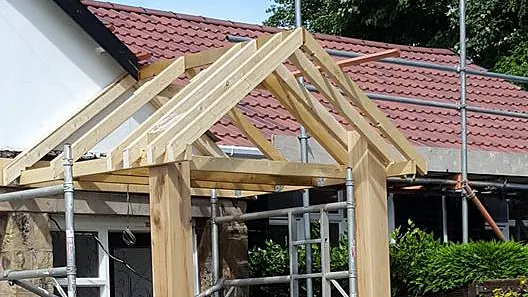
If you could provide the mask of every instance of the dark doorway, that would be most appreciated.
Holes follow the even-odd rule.
[[[150,233],[134,233],[137,240],[135,244],[130,246],[125,243],[120,232],[109,232],[109,247],[110,251],[115,257],[123,260],[138,273],[135,273],[124,265],[125,264],[110,260],[111,288],[111,297],[127,297],[131,296],[138,297],[153,297],[152,288],[151,250]]]

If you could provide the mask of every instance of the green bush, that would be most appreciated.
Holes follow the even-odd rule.
[[[473,242],[466,244],[443,244],[436,240],[432,234],[422,231],[409,222],[409,226],[404,233],[398,228],[392,235],[393,242],[390,246],[392,296],[419,296],[441,292],[447,292],[467,286],[474,281],[514,278],[528,275],[528,247],[520,243],[512,242]],[[289,260],[287,248],[268,240],[264,249],[256,248],[250,251],[250,263],[252,277],[283,275],[289,274]],[[331,247],[331,271],[348,270],[347,240],[345,236],[336,246]],[[262,296],[287,296],[288,286],[277,286],[262,287],[257,289]],[[313,245],[313,254],[314,272],[320,271],[320,251],[318,245]],[[305,249],[299,249],[299,273],[305,273]],[[314,292],[317,297],[320,285],[314,281]],[[346,288],[346,283],[341,284]]]
[[[399,227],[391,234],[392,242],[390,247],[391,283],[393,296],[401,296],[418,294],[424,291],[424,276],[428,274],[427,269],[424,265],[428,260],[440,246],[440,242],[435,239],[432,233],[428,233],[415,227],[413,223],[409,220],[409,225],[406,232],[402,233]]]

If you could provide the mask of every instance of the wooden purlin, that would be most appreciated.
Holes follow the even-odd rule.
[[[23,170],[32,166],[36,163],[51,151],[57,147],[81,127],[90,121],[89,120],[98,115],[101,111],[114,102],[124,93],[131,88],[136,82],[132,76],[127,75],[117,80],[104,89],[87,104],[74,115],[61,125],[45,138],[41,140],[30,148],[22,152],[3,168],[3,174],[2,183],[5,187],[18,178]]]
[[[310,55],[310,56],[338,86],[347,96],[351,100],[357,105],[382,133],[398,150],[401,154],[409,160],[415,160],[419,174],[425,174],[427,170],[426,162],[423,158],[415,149],[401,132],[390,122],[384,113],[380,111],[377,107],[364,93],[343,71],[326,51],[321,46],[315,38],[305,30],[304,43],[302,49]]]
[[[302,43],[302,29],[297,29],[290,33],[278,33],[265,42],[253,55],[232,73],[226,75],[226,86],[217,86],[189,110],[180,110],[175,113],[181,117],[174,119],[170,125],[147,146],[147,164],[157,163],[160,157],[167,151],[164,161],[171,161],[171,155],[178,155],[185,143],[193,142],[198,134],[204,133],[208,129],[238,103],[242,99],[258,85],[276,68],[280,65],[291,55],[294,50],[299,48]]]
[[[393,49],[360,56],[358,57],[340,60],[335,63],[341,68],[353,66],[369,62],[377,61],[381,59],[392,57],[399,57],[401,52],[399,49]],[[300,77],[304,74],[300,71],[295,71],[291,73],[296,77]],[[317,66],[318,70],[321,67]]]

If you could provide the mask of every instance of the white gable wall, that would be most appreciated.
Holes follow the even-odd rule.
[[[102,89],[125,72],[108,53],[104,53],[96,42],[51,0],[0,0],[0,57],[2,57],[2,71],[0,71],[0,150],[24,150],[47,135],[84,105]],[[93,150],[104,153],[115,144],[117,140],[131,131],[152,110],[146,107]]]

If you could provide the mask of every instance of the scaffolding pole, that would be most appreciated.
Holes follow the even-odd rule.
[[[21,280],[13,280],[15,281],[10,281],[10,284],[16,285],[30,292],[42,297],[60,297],[56,295],[48,292],[48,291],[43,288],[36,286],[31,283]]]
[[[53,186],[19,191],[4,193],[0,194],[0,202],[6,202],[11,201],[31,199],[56,195],[62,194],[64,191],[63,185],[57,185]]]
[[[468,177],[467,168],[467,150],[468,142],[467,119],[467,99],[466,55],[466,38],[465,15],[465,0],[459,0],[459,11],[460,19],[459,17],[460,40],[460,55],[459,53],[460,61],[459,69],[460,83],[460,98],[461,136],[461,172],[463,185],[466,185]],[[462,192],[462,239],[463,243],[467,243],[469,239],[468,226],[468,203],[466,190],[464,188]]]
[[[300,130],[299,136],[301,161],[303,163],[308,163],[308,139],[309,137],[305,128],[302,124]],[[303,216],[304,230],[304,240],[311,240],[311,227],[310,214],[306,212]],[[312,260],[312,249],[311,244],[306,244],[305,248],[306,250],[306,271],[308,274],[312,272],[313,261]],[[302,23],[301,0],[295,0],[295,23],[297,28],[302,27]],[[302,195],[302,203],[303,207],[308,207],[310,204],[310,194],[309,189],[305,189],[301,191]],[[313,284],[311,278],[306,278],[306,291],[307,297],[313,297]],[[299,76],[299,83],[304,86],[304,78]]]
[[[68,297],[76,297],[76,274],[75,251],[75,242],[74,219],[74,197],[73,174],[73,165],[72,150],[70,145],[66,144],[64,147],[64,157],[63,161],[64,171],[64,201],[65,209],[66,255],[67,269]]]
[[[356,264],[356,244],[355,240],[356,236],[356,229],[355,222],[356,218],[355,211],[355,202],[353,190],[354,190],[354,185],[352,171],[352,167],[347,167],[346,184],[346,192],[347,202],[346,200],[347,210],[348,234],[348,259],[349,269],[348,273],[349,285],[349,297],[357,297],[357,282],[356,273],[357,269]]]
[[[219,244],[219,227],[217,222],[216,222],[218,206],[217,205],[218,201],[216,189],[211,189],[211,196],[210,200],[211,204],[211,251],[212,273],[212,285],[219,285],[220,275],[220,267]],[[218,289],[217,291],[213,292],[213,296],[220,297],[220,293]]]
[[[48,268],[28,270],[7,270],[3,271],[1,276],[0,281],[8,281],[30,279],[48,277],[63,277],[67,275],[67,267],[58,267],[56,268]]]
[[[434,101],[428,99],[397,96],[375,93],[365,93],[369,98],[373,100],[393,102],[398,102],[398,103],[441,108],[443,109],[460,110],[461,108],[460,104],[444,102]],[[407,66],[453,72],[459,73],[459,67],[448,66],[439,64],[430,63],[394,58],[387,58],[378,60],[381,62]],[[466,105],[465,109],[469,112],[509,117],[515,118],[528,119],[528,113],[494,109]],[[522,83],[528,83],[528,78],[524,77],[497,73],[482,71],[466,69],[465,73],[477,76],[492,77]],[[341,57],[356,57],[361,56],[360,54],[342,51],[326,49],[329,54]],[[229,35],[227,39],[232,42],[244,42],[250,40],[249,38]],[[305,88],[312,92],[318,92],[314,86],[309,84],[304,84]]]

